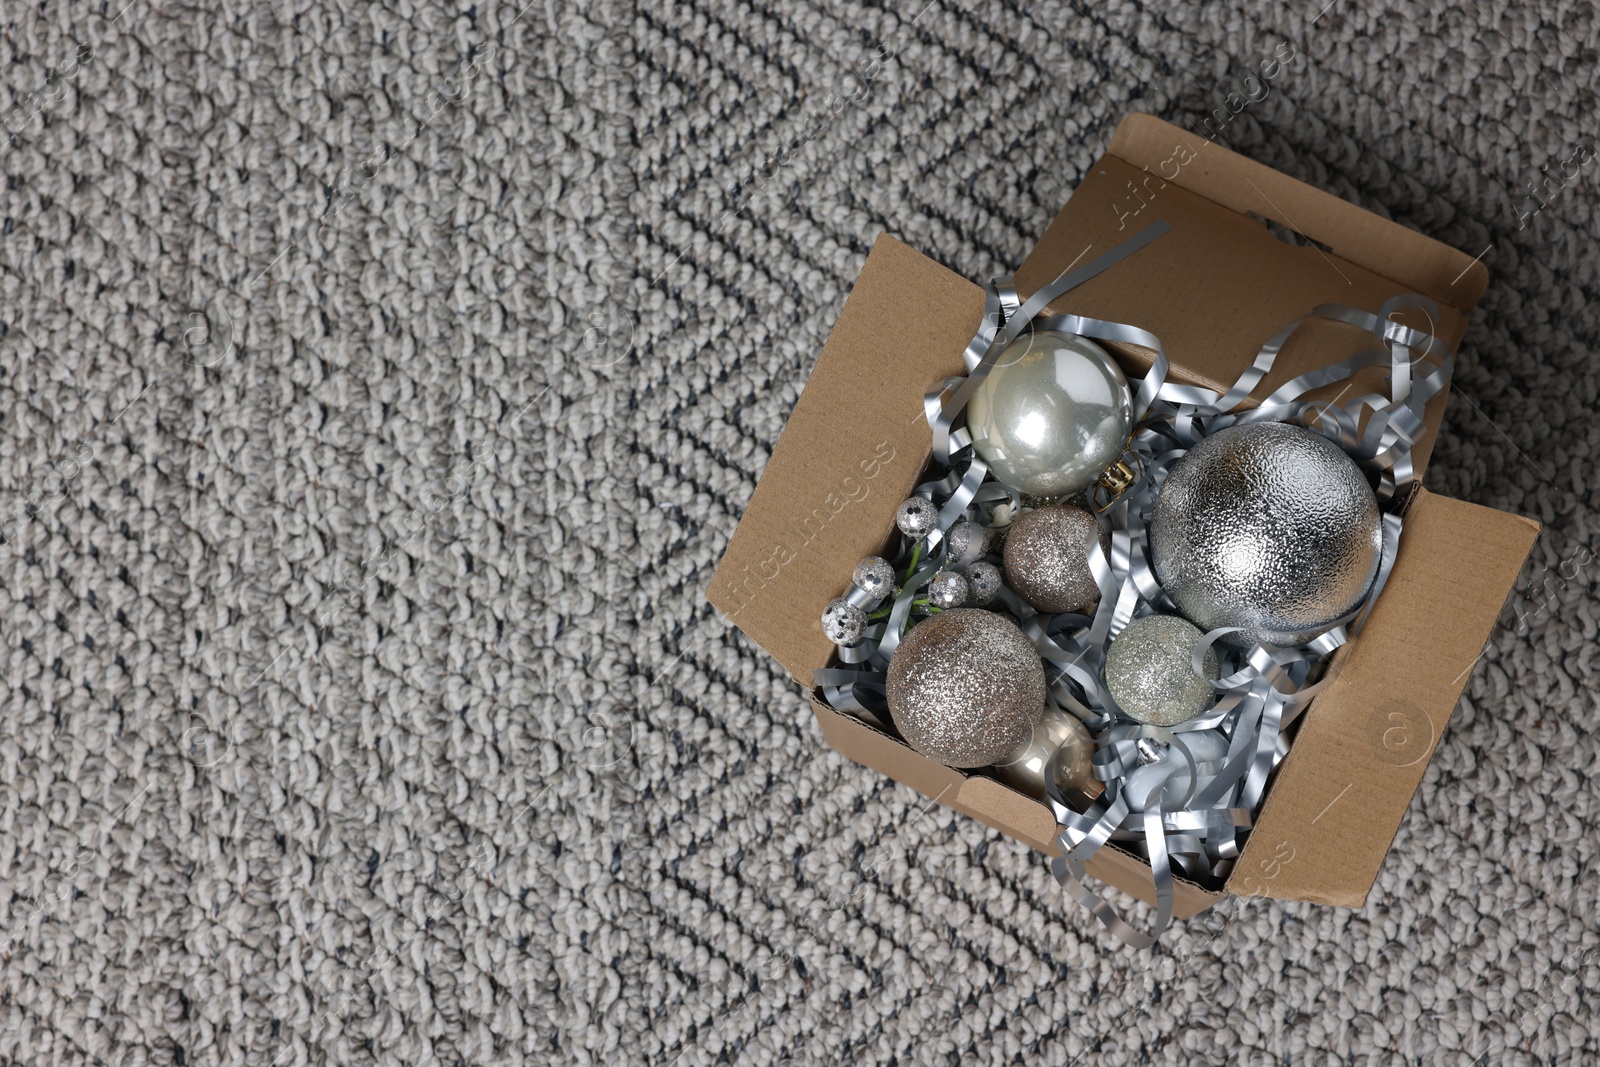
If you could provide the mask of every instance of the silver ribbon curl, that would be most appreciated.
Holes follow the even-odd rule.
[[[1221,884],[1243,849],[1271,775],[1288,751],[1285,731],[1327,683],[1320,674],[1329,656],[1360,630],[1390,576],[1404,523],[1396,509],[1383,515],[1383,545],[1377,574],[1364,602],[1320,637],[1297,649],[1258,644],[1242,650],[1216,643],[1233,629],[1210,630],[1193,655],[1197,674],[1208,648],[1219,653],[1218,699],[1209,712],[1170,729],[1135,723],[1118,708],[1102,682],[1109,642],[1134,619],[1153,612],[1178,614],[1149,563],[1149,519],[1170,466],[1202,439],[1228,426],[1266,421],[1293,421],[1338,443],[1374,479],[1381,504],[1402,503],[1414,479],[1412,449],[1424,430],[1424,409],[1450,382],[1455,356],[1435,334],[1403,325],[1394,317],[1412,309],[1437,322],[1437,306],[1420,295],[1395,296],[1374,313],[1338,304],[1318,305],[1268,339],[1232,386],[1222,392],[1165,381],[1171,364],[1157,336],[1135,326],[1067,314],[1043,314],[1046,306],[1171,231],[1161,219],[1085,266],[1067,271],[1023,301],[1009,276],[986,285],[984,314],[962,357],[969,374],[939,382],[923,398],[935,457],[946,472],[915,490],[940,506],[936,528],[918,542],[903,545],[893,562],[904,577],[885,618],[873,622],[861,647],[839,650],[842,667],[816,672],[828,705],[891,726],[883,692],[886,667],[910,621],[918,593],[942,566],[968,567],[978,556],[976,536],[962,558],[950,558],[945,535],[963,517],[979,529],[994,524],[1002,504],[1014,515],[1021,496],[991,480],[958,417],[1003,350],[1027,328],[1047,329],[1149,349],[1154,358],[1134,397],[1135,431],[1127,450],[1143,470],[1135,485],[1115,500],[1096,488],[1087,499],[1111,527],[1111,551],[1092,544],[1087,561],[1102,594],[1093,614],[1040,615],[1006,588],[999,602],[1035,644],[1046,667],[1050,703],[1083,721],[1097,741],[1093,768],[1106,790],[1084,812],[1075,811],[1051,784],[1048,801],[1058,825],[1052,871],[1069,896],[1130,947],[1153,946],[1172,919],[1175,871],[1200,884]],[[1252,409],[1245,406],[1295,332],[1317,319],[1341,322],[1367,331],[1379,346],[1287,381]],[[1157,912],[1148,932],[1137,930],[1085,882],[1089,860],[1110,841],[1150,862]],[[1304,395],[1378,365],[1389,370],[1389,395],[1364,395],[1343,404],[1306,400]],[[1197,760],[1190,746],[1204,732],[1227,741],[1220,758]],[[1139,778],[1141,796],[1127,792],[1154,751],[1156,770]],[[1168,803],[1167,785],[1186,780],[1181,799]]]

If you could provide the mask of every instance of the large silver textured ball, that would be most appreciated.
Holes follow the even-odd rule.
[[[1007,784],[1027,794],[1041,798],[1047,795],[1046,776],[1053,770],[1055,780],[1068,802],[1077,800],[1080,808],[1103,792],[1103,783],[1093,774],[1092,759],[1095,745],[1087,728],[1073,716],[1054,708],[1047,708],[1029,738],[995,767],[998,777]]]
[[[1014,340],[972,396],[966,408],[967,426],[978,454],[987,461],[998,481],[1021,492],[1043,497],[1067,495],[1091,486],[1124,452],[1132,427],[1132,398],[1125,375],[1105,350],[1083,338],[1055,331],[1037,331]]]
[[[1043,712],[1046,690],[1042,661],[1035,647],[1011,619],[982,609],[960,608],[931,617],[912,628],[893,654],[887,676],[887,702],[894,724],[909,745],[923,755],[953,767],[983,767],[1003,759],[1030,736]]]
[[[1150,525],[1152,561],[1158,579],[1182,613],[1203,629],[1238,626],[1245,632],[1224,638],[1240,647],[1256,642],[1298,646],[1317,637],[1363,601],[1378,570],[1383,532],[1378,503],[1362,471],[1342,449],[1318,433],[1282,422],[1231,426],[1201,441],[1173,467],[1160,491]]]
[[[821,627],[829,640],[844,647],[853,647],[861,641],[868,624],[868,617],[863,610],[849,603],[847,599],[841,597],[830,601],[825,607],[821,617]]]
[[[1037,611],[1049,613],[1080,611],[1098,599],[1100,593],[1087,559],[1091,545],[1098,539],[1104,551],[1110,551],[1109,533],[1088,511],[1074,506],[1056,505],[1027,511],[1014,522],[1006,538],[1003,554],[1007,584]]]
[[[1218,676],[1219,662],[1214,648],[1207,647],[1203,660],[1204,678],[1195,674],[1192,661],[1194,648],[1204,635],[1194,626],[1176,616],[1150,615],[1131,621],[1112,642],[1106,654],[1104,671],[1107,690],[1126,715],[1146,724],[1171,727],[1195,718],[1213,705],[1215,691],[1209,682]]]

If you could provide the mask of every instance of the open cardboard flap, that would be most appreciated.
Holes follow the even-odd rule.
[[[1487,274],[1466,256],[1145,115],[1132,116],[1016,275],[1021,296],[1159,218],[1173,229],[1141,252],[1063,297],[1052,309],[1128,323],[1156,333],[1172,361],[1171,379],[1221,389],[1233,383],[1265,340],[1319,303],[1337,302],[1375,311],[1392,296],[1416,291],[1439,302],[1438,335],[1455,345]],[[897,506],[923,477],[932,447],[922,397],[931,383],[963,371],[960,355],[977,328],[984,305],[982,289],[892,238],[879,236],[707,591],[708,599],[808,688],[834,652],[817,624],[823,605],[844,590],[855,563],[888,544]],[[1308,708],[1228,887],[1229,891],[1360,906],[1538,529],[1528,520],[1421,492],[1412,502],[1393,577],[1361,636],[1335,658],[1336,681]],[[836,750],[1046,852],[1055,826],[1047,807],[985,777],[964,775],[918,755],[896,738],[812,700],[825,737]],[[1367,334],[1320,320],[1296,334],[1254,396],[1259,399],[1300,373],[1350,357],[1371,346]],[[1145,900],[1154,899],[1148,865],[1124,853],[1102,850],[1090,872]],[[1430,402],[1415,464],[1421,476],[1445,407],[1443,394]],[[1181,917],[1207,907],[1219,895],[1180,882],[1176,911]],[[1248,211],[1298,230],[1327,248],[1285,243]],[[1351,387],[1352,395],[1388,392],[1383,368],[1372,368]],[[1130,348],[1117,353],[1132,375],[1143,376],[1150,354]]]

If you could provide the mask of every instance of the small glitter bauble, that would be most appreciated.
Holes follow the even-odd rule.
[[[945,610],[959,607],[967,602],[969,595],[969,586],[966,578],[954,571],[941,571],[931,580],[928,590],[928,600],[932,606]]]
[[[982,605],[990,603],[998,593],[1002,584],[1002,576],[999,568],[993,564],[983,561],[979,561],[970,565],[967,572],[967,578],[969,589],[969,604]]]
[[[862,609],[851,604],[844,598],[836,598],[827,604],[821,615],[822,631],[832,642],[844,647],[852,647],[858,644],[864,635],[868,622],[866,614]]]
[[[1113,700],[1129,717],[1147,724],[1171,727],[1195,718],[1213,705],[1215,692],[1210,682],[1217,677],[1219,666],[1216,650],[1208,646],[1203,657],[1204,679],[1194,673],[1192,658],[1195,646],[1204,636],[1195,626],[1177,616],[1151,615],[1133,620],[1113,640],[1106,654],[1104,670],[1106,687]]]
[[[1132,398],[1126,377],[1106,350],[1084,337],[1043,329],[1018,338],[1005,349],[966,406],[966,426],[978,454],[987,461],[996,478],[1008,487],[1037,496],[1058,496],[1084,490],[1121,457],[1127,445],[1132,423]]]
[[[946,536],[949,562],[956,563],[966,559],[970,550],[972,560],[991,551],[996,531],[990,528],[983,528],[974,548],[973,543],[973,533],[980,528],[964,517],[952,525]]]
[[[1103,784],[1093,773],[1092,760],[1094,745],[1088,729],[1073,716],[1057,709],[1047,707],[1030,738],[996,765],[997,775],[1003,782],[1027,794],[1041,798],[1047,797],[1046,776],[1051,772],[1064,798],[1084,806],[1103,791]]]
[[[893,593],[895,572],[890,564],[880,557],[871,556],[863,559],[853,571],[852,584],[876,600],[880,599]]]
[[[895,725],[908,744],[918,752],[941,763],[962,768],[988,766],[1004,758],[1030,736],[1043,712],[1046,690],[1043,663],[1034,645],[1011,619],[985,610],[962,608],[937,614],[913,627],[895,650],[889,666],[886,687],[888,707]]]
[[[905,536],[914,539],[920,539],[936,527],[938,513],[931,501],[921,497],[911,497],[904,501],[897,510],[896,525]]]
[[[1361,604],[1371,587],[1382,556],[1382,521],[1377,501],[1361,469],[1338,445],[1309,429],[1282,423],[1258,423],[1228,427],[1201,441],[1174,465],[1162,486],[1150,523],[1152,562],[1157,578],[1182,613],[1202,628],[1240,627],[1244,630],[1223,639],[1241,648],[1255,642],[1292,646],[1311,641]]]
[[[1059,504],[1026,512],[1013,523],[1006,539],[1003,555],[1006,581],[1035,610],[1047,613],[1080,611],[1097,600],[1100,593],[1087,559],[1090,547],[1097,538],[1103,551],[1110,552],[1110,534],[1087,510]]]

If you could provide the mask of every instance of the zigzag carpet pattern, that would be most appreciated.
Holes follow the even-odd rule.
[[[1121,0],[1098,4],[526,3],[96,0],[8,6],[1,15],[4,215],[0,228],[0,652],[6,710],[0,724],[0,1062],[19,1064],[630,1064],[1565,1064],[1600,1058],[1595,596],[1592,538],[1597,382],[1596,12],[1581,2],[1188,6]],[[1130,110],[1193,126],[1223,109],[1218,142],[1483,258],[1491,273],[1428,479],[1438,491],[1529,515],[1547,525],[1363,911],[1241,901],[1174,929],[1150,957],[1131,954],[1065,902],[1040,856],[827,751],[794,684],[704,602],[703,591],[873,239],[884,229],[975,280],[1013,270]],[[1294,53],[1262,97],[1233,108],[1253,72],[1286,43]]]

